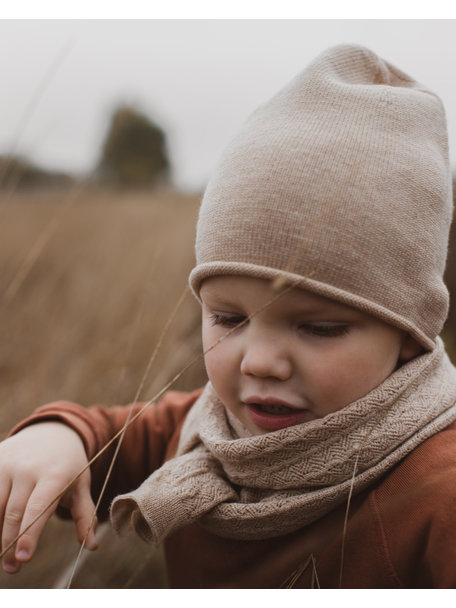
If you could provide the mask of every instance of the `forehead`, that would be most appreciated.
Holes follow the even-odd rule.
[[[223,275],[206,279],[202,285],[200,295],[203,302],[206,306],[249,307],[262,307],[266,304],[273,310],[296,310],[338,312],[351,313],[355,315],[365,315],[355,309],[339,302],[313,293],[298,287],[291,288],[286,286],[275,287],[274,282],[268,279],[243,276],[227,276]]]

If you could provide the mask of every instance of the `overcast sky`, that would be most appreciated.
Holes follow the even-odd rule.
[[[133,104],[157,122],[166,131],[175,182],[183,189],[202,189],[220,153],[244,120],[257,105],[270,97],[325,48],[341,42],[359,43],[367,46],[438,93],[447,109],[452,167],[456,169],[456,20],[156,20],[0,20],[0,155],[11,152],[24,155],[45,168],[75,172],[87,172],[96,164],[112,110],[121,103]]]

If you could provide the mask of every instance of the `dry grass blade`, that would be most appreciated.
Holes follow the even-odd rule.
[[[117,440],[123,435],[128,427],[138,418],[142,415],[144,411],[159,399],[166,391],[170,389],[181,376],[196,363],[239,328],[246,324],[249,320],[272,304],[275,301],[290,291],[295,288],[295,283],[291,283],[268,300],[265,304],[228,331],[202,353],[198,354],[189,361],[167,384],[133,416],[124,425],[110,440],[87,464],[37,515],[25,529],[19,534],[4,548],[0,554],[0,559],[10,549],[14,546],[21,537],[54,505],[98,458]]]
[[[96,517],[101,501],[103,497],[121,446],[128,425],[132,415],[134,404],[138,400],[153,363],[160,349],[164,339],[168,332],[170,327],[182,305],[185,298],[189,291],[188,285],[186,286],[174,309],[169,317],[152,354],[149,361],[127,417],[125,429],[120,436],[99,494],[88,529],[82,543],[74,564],[71,574],[67,583],[67,588],[71,587],[79,562],[89,534],[94,525]]]
[[[312,558],[312,555],[309,555],[306,561],[301,564],[280,586],[280,588],[284,588],[289,589],[294,588],[297,582],[302,575],[306,570],[311,562]]]
[[[300,578],[310,565],[312,566],[311,583],[311,587],[312,589],[316,588],[321,589],[320,585],[317,571],[316,566],[316,560],[313,554],[310,554],[305,562],[303,562],[279,587],[282,588],[291,589],[295,587],[297,583]]]
[[[316,566],[316,560],[313,554],[311,555],[312,565],[312,578],[311,587],[312,589],[316,587],[316,588],[320,589],[321,588],[317,571]]]
[[[135,417],[131,418],[125,426],[110,441],[88,464],[64,489],[50,502],[27,528],[11,542],[9,546],[4,549],[3,553],[13,546],[22,535],[50,508],[55,504],[68,489],[99,456],[115,441],[124,433],[126,429],[149,405],[155,401],[169,388],[197,361],[201,360],[207,352],[214,348],[223,340],[239,327],[247,323],[249,319],[263,310],[278,298],[294,288],[299,281],[297,279],[295,283],[290,283],[284,286],[283,284],[273,285],[276,292],[273,297],[251,316],[247,318],[237,326],[232,328],[205,352],[197,356],[192,359],[159,391],[152,398],[141,410]],[[33,248],[33,252],[27,257],[27,264],[24,264],[21,273],[16,276],[14,282],[9,286],[8,295],[10,300],[14,297],[37,258],[52,234],[60,223],[55,219],[37,241],[37,245]],[[144,377],[140,387],[141,390],[144,381]]]
[[[14,298],[33,267],[36,263],[50,239],[60,225],[67,211],[76,202],[86,185],[81,181],[74,189],[63,204],[58,213],[56,213],[45,229],[38,236],[36,240],[32,245],[15,275],[6,289],[3,298],[3,306],[8,306]]]
[[[189,293],[189,287],[186,285],[179,299],[167,321],[160,335],[155,348],[150,358],[133,401],[134,402],[138,401],[144,387],[144,385],[150,373],[150,371],[165,338],[168,333],[171,326],[183,304],[185,299]]]
[[[116,192],[91,188],[83,193],[82,199],[70,209],[22,284],[13,303],[4,310],[3,349],[0,364],[4,382],[3,435],[20,418],[24,418],[40,404],[54,400],[62,395],[77,403],[129,403],[150,358],[150,344],[155,345],[172,308],[170,304],[180,296],[190,266],[197,198],[173,192]],[[32,243],[54,215],[60,214],[62,202],[61,191],[18,193],[5,218],[1,262],[3,284],[8,285],[23,256],[23,241]],[[14,577],[0,574],[0,586],[53,588],[55,580],[67,581],[69,572],[62,578],[78,549],[72,525],[54,516],[46,526],[34,559]],[[148,400],[199,346],[197,304],[188,298],[154,366],[161,374],[151,373],[155,378],[165,375],[147,395]],[[84,554],[84,567],[77,583],[83,585],[90,577],[92,587],[117,575],[121,585],[124,580],[123,572],[105,567],[104,557],[118,541],[106,523],[100,552]],[[178,382],[177,390],[187,390],[201,385],[206,377],[200,364]],[[130,541],[122,540],[122,548],[139,557],[143,550],[132,534]],[[157,551],[151,578],[159,583],[164,574]],[[133,348],[128,348],[134,323],[136,340]],[[173,358],[172,353],[182,337],[185,341]],[[86,564],[94,561],[97,567],[87,574]],[[171,239],[177,239],[177,246],[169,251]],[[16,377],[24,388],[15,390]],[[137,313],[143,303],[144,309],[140,320]],[[127,566],[125,576],[132,572]]]
[[[80,470],[78,474],[73,477],[65,486],[37,515],[26,528],[11,541],[0,553],[0,560],[8,550],[12,548],[23,535],[58,501],[83,474],[108,448],[124,434],[129,425],[133,423],[148,407],[162,396],[196,361],[200,359],[203,355],[199,355],[188,363],[188,365],[177,374],[176,374],[172,380],[137,412],[110,440],[87,464],[84,468]]]
[[[40,82],[35,92],[31,98],[26,108],[23,116],[21,120],[17,131],[13,139],[13,143],[8,156],[8,160],[1,169],[0,176],[0,187],[10,167],[11,162],[15,153],[23,133],[39,101],[55,75],[63,60],[70,50],[73,43],[69,40],[63,47],[57,55],[49,68]]]
[[[340,563],[339,580],[339,588],[342,589],[343,576],[344,558],[345,546],[347,531],[349,514],[354,485],[358,463],[359,452],[356,457],[352,475],[349,493],[345,512],[343,528],[342,536],[341,553]]]
[[[373,425],[371,431],[367,433],[360,444],[356,447],[356,453],[347,501],[342,534],[341,554],[339,574],[339,588],[342,588],[345,547],[348,525],[349,514],[354,488],[354,487],[360,454],[375,429],[375,425]],[[377,424],[390,413],[389,412],[396,404],[397,398],[407,390],[410,384],[414,381],[414,377],[412,375],[408,382],[402,386],[400,392],[396,395],[396,399],[393,399],[388,407],[380,410],[379,415],[376,419]]]

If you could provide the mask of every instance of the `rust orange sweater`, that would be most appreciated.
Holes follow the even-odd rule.
[[[345,510],[345,504],[302,530],[276,538],[258,541],[241,541],[225,539],[209,533],[197,524],[186,526],[166,539],[165,549],[170,587],[182,588],[276,588],[292,583],[294,587],[351,588],[456,588],[456,423],[423,443],[372,487],[352,499],[342,556],[342,544]],[[107,518],[110,501],[117,495],[134,489],[153,471],[174,455],[185,415],[202,391],[198,390],[191,393],[168,391],[157,405],[151,405],[127,430],[99,514],[100,519]],[[38,409],[33,415],[15,427],[14,432],[33,422],[58,418],[70,426],[82,437],[89,459],[125,424],[129,408],[124,406],[84,408],[69,402],[55,402]],[[92,465],[93,492],[95,496],[101,486],[109,461],[115,448],[115,444]],[[136,404],[133,411],[138,411],[143,404]]]

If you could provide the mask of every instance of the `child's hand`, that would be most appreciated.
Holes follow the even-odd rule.
[[[77,433],[63,423],[55,422],[43,422],[26,427],[17,434],[0,443],[0,529],[2,551],[6,548],[86,465],[88,461],[83,444]],[[76,525],[78,538],[81,543],[87,532],[95,508],[90,493],[90,473],[88,469],[67,491],[59,500],[55,502],[3,557],[3,569],[9,573],[19,572],[22,562],[28,562],[33,556],[39,538],[48,520],[59,504],[69,509]],[[94,530],[90,530],[85,546],[89,549],[97,549]]]

